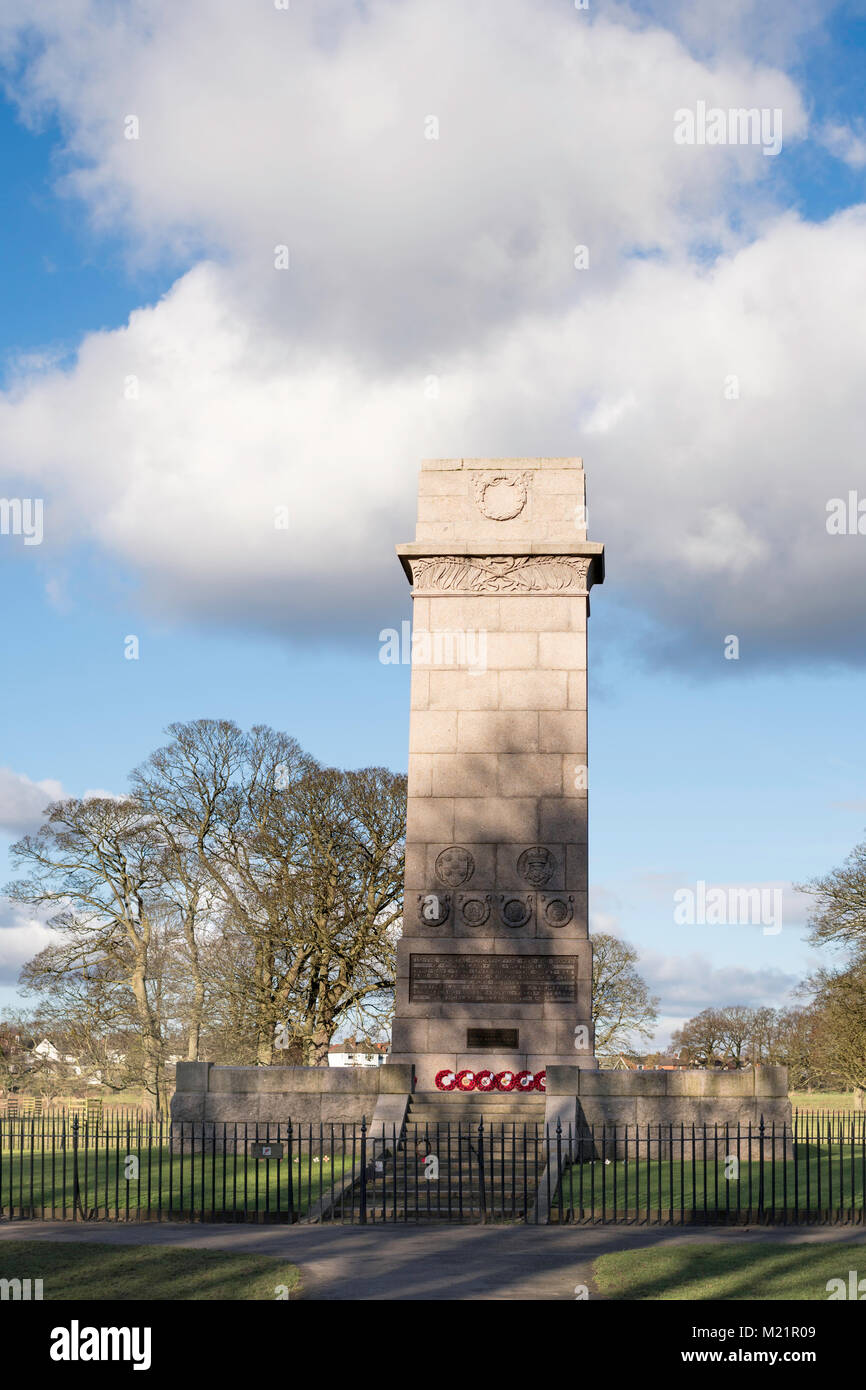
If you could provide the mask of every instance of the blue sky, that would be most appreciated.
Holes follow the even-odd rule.
[[[244,23],[221,3],[206,33],[158,2],[147,6],[147,35],[125,5],[118,28],[49,6],[13,60],[16,19],[0,16],[0,54],[9,60],[0,129],[4,203],[0,265],[0,494],[46,497],[46,544],[37,548],[0,536],[6,663],[0,694],[1,764],[21,781],[0,851],[27,822],[35,782],[118,791],[170,722],[209,714],[284,728],[325,762],[406,767],[409,671],[379,662],[379,632],[409,616],[408,592],[392,546],[411,537],[417,464],[426,454],[582,454],[588,476],[591,536],[608,545],[608,581],[592,595],[590,724],[591,906],[595,922],[636,944],[668,1028],[708,1003],[782,1003],[817,958],[803,943],[806,904],[785,887],[785,929],[675,927],[672,891],[696,883],[790,885],[841,862],[865,827],[863,536],[826,538],[824,500],[866,484],[861,437],[863,238],[866,10],[849,4],[810,16],[744,3],[723,35],[701,3],[679,25],[660,8],[598,7],[583,23],[547,6],[527,54],[519,35],[530,11],[517,0],[501,6],[495,31],[463,18],[460,83],[446,9],[418,3],[371,6],[362,33],[347,7],[327,7],[341,42],[324,44],[301,4],[284,85],[266,15]],[[756,151],[672,150],[670,110],[704,94],[709,102],[784,106],[789,135],[775,160]],[[0,907],[0,1006],[11,1006],[29,927]],[[486,110],[506,112],[509,90],[531,111],[493,156]],[[282,553],[255,529],[285,495],[294,526]],[[443,135],[436,151],[406,133],[441,108]],[[585,239],[593,252],[593,277],[575,281],[570,248]],[[123,115],[141,108],[140,147],[117,136]],[[276,280],[271,249],[291,243],[292,275]],[[611,77],[618,64],[651,74],[645,89]],[[721,377],[739,375],[743,399],[721,406]],[[393,58],[415,31],[425,37],[399,74]],[[141,380],[141,405],[119,404],[129,374]],[[723,660],[726,634],[741,634],[740,660]],[[140,637],[141,660],[123,660],[126,634]],[[565,42],[572,76],[556,68]]]

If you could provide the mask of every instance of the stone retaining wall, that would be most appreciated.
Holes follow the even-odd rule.
[[[554,1130],[558,1119],[566,1131],[570,1124],[574,1135],[585,1138],[593,1130],[597,1142],[602,1136],[607,1140],[606,1157],[615,1157],[610,1141],[616,1128],[616,1157],[624,1157],[627,1125],[630,1129],[629,1154],[634,1158],[635,1126],[640,1128],[642,1141],[649,1126],[661,1128],[666,1153],[672,1136],[675,1152],[690,1141],[692,1125],[703,1133],[718,1126],[720,1143],[724,1140],[726,1124],[729,1137],[740,1127],[742,1146],[747,1145],[749,1124],[754,1137],[764,1119],[767,1157],[774,1126],[778,1137],[784,1125],[791,1126],[791,1108],[786,1067],[768,1066],[740,1072],[682,1071],[590,1071],[574,1066],[552,1066],[547,1069],[545,1123]],[[657,1142],[652,1143],[652,1156],[657,1157]],[[641,1156],[647,1152],[642,1142]]]
[[[225,1067],[206,1062],[181,1062],[177,1064],[176,1090],[171,1103],[171,1121],[196,1125],[285,1124],[289,1121],[304,1125],[359,1123],[363,1117],[372,1122],[380,1097],[407,1095],[412,1089],[412,1067],[407,1065],[387,1065],[379,1067]]]
[[[759,1125],[762,1115],[766,1126],[791,1124],[786,1068],[762,1067],[743,1072],[673,1071],[593,1071],[576,1065],[547,1067],[547,1120],[573,1124],[573,1129],[658,1125]],[[182,1062],[177,1065],[176,1091],[171,1106],[172,1120],[198,1124],[284,1124],[289,1120],[304,1125],[372,1122],[383,1106],[394,1107],[384,1098],[409,1096],[413,1088],[412,1065],[392,1063],[376,1068],[226,1067],[204,1062]]]

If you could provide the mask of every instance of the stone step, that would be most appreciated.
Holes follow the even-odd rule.
[[[408,1205],[426,1208],[428,1200],[424,1192],[414,1187],[393,1189],[390,1185],[386,1190],[367,1187],[367,1205]],[[507,1184],[503,1192],[498,1183],[495,1190],[489,1186],[485,1187],[486,1205],[512,1206],[512,1188]],[[514,1206],[520,1206],[525,1204],[534,1205],[534,1189],[529,1183],[525,1190],[521,1183],[514,1187]],[[463,1205],[480,1205],[480,1188],[464,1184],[462,1190]],[[440,1190],[438,1197],[436,1191],[430,1191],[429,1202],[430,1207],[447,1207],[449,1203],[449,1193],[447,1187]],[[460,1203],[460,1191],[455,1184],[450,1191],[450,1204],[452,1208]],[[350,1200],[345,1203],[347,1211],[353,1206]],[[355,1209],[358,1204],[356,1195]]]
[[[484,1207],[518,1211],[533,1207],[535,1203],[535,1193],[533,1189],[520,1187],[514,1191],[513,1201],[511,1190],[507,1188],[504,1195],[499,1191],[486,1190]],[[429,1207],[425,1195],[412,1191],[395,1193],[390,1191],[367,1194],[367,1207],[410,1207],[421,1209]],[[482,1209],[480,1191],[463,1188],[462,1196],[455,1188],[451,1193],[450,1203],[445,1191],[437,1201],[435,1194],[431,1194],[429,1205],[430,1210]],[[351,1210],[351,1204],[347,1204],[346,1211]]]
[[[525,1100],[517,1101],[509,1097],[496,1098],[475,1096],[452,1100],[413,1100],[410,1107],[410,1116],[419,1113],[435,1113],[451,1115],[458,1117],[464,1113],[480,1110],[491,1114],[512,1113],[531,1118],[545,1113],[545,1104],[543,1098],[537,1102]]]
[[[407,1122],[406,1134],[412,1139],[416,1133],[420,1139],[428,1129],[433,1134],[438,1124],[443,1137],[450,1128],[451,1135],[456,1137],[459,1124],[462,1138],[470,1132],[474,1138],[483,1119],[486,1132],[492,1131],[499,1134],[502,1129],[509,1136],[514,1130],[522,1139],[522,1131],[526,1128],[528,1140],[533,1139],[537,1131],[542,1136],[544,1132],[544,1116],[532,1118],[507,1114],[492,1116],[486,1111],[476,1111],[456,1117],[439,1115],[410,1115]]]
[[[485,1153],[483,1166],[486,1180],[494,1173],[498,1183],[504,1171],[506,1182],[510,1181],[512,1173],[516,1175],[541,1173],[546,1166],[541,1160],[536,1164],[530,1156],[525,1164],[521,1161],[501,1163],[498,1159],[492,1160]],[[477,1179],[478,1165],[474,1156],[471,1161],[449,1162],[444,1154],[439,1157],[440,1180],[444,1183],[456,1182],[461,1174],[464,1181]],[[389,1183],[393,1183],[396,1170],[397,1181],[407,1180],[414,1183],[417,1175],[418,1185],[426,1181],[423,1165],[419,1159],[417,1166],[410,1162],[404,1168],[401,1160],[396,1169],[391,1164],[385,1169]],[[382,1174],[370,1172],[368,1176],[368,1182],[381,1180]]]
[[[480,1098],[487,1102],[496,1103],[539,1104],[543,1106],[545,1102],[545,1094],[540,1092],[499,1091],[495,1090],[484,1092],[475,1090],[466,1092],[452,1091],[413,1092],[411,1099],[413,1104],[426,1103],[464,1104]]]
[[[474,1139],[477,1135],[481,1122],[483,1121],[485,1133],[495,1132],[498,1136],[502,1132],[509,1136],[514,1134],[521,1139],[525,1128],[528,1140],[534,1142],[536,1131],[540,1137],[544,1132],[544,1120],[527,1120],[523,1118],[502,1117],[494,1119],[483,1111],[463,1117],[459,1120],[445,1117],[432,1117],[428,1119],[410,1119],[405,1132],[409,1138],[422,1138],[427,1132],[434,1134],[438,1125],[443,1141],[449,1131],[456,1140],[459,1125],[461,1137],[465,1139],[469,1135]]]
[[[490,1165],[484,1160],[485,1183],[495,1181],[498,1187],[504,1180],[507,1189],[511,1182],[522,1183],[525,1175],[527,1182],[535,1180],[536,1173],[540,1177],[545,1165],[539,1163],[537,1170],[534,1163],[506,1165],[504,1173],[501,1164]],[[452,1187],[460,1180],[465,1184],[478,1182],[478,1168],[476,1162],[461,1168],[440,1161],[438,1183],[444,1187],[450,1183]],[[404,1172],[401,1164],[396,1172],[392,1169],[387,1170],[387,1184],[390,1190],[395,1186],[408,1185],[414,1189],[425,1187],[428,1183],[420,1163],[417,1172],[411,1164]],[[381,1185],[383,1180],[381,1174],[368,1175],[367,1186]],[[430,1184],[435,1186],[435,1180],[430,1179]]]
[[[453,1101],[413,1101],[410,1108],[411,1113],[437,1111],[435,1112],[458,1115],[464,1112],[481,1108],[491,1113],[510,1112],[525,1114],[527,1117],[545,1113],[545,1105],[543,1099],[539,1102],[519,1101],[505,1097],[495,1100],[488,1097],[472,1096]]]
[[[512,1107],[489,1107],[480,1103],[461,1108],[437,1107],[432,1106],[413,1108],[407,1116],[409,1123],[433,1120],[447,1121],[456,1123],[469,1117],[481,1115],[494,1121],[506,1120],[529,1124],[539,1123],[543,1121],[545,1113],[543,1109],[527,1111]]]
[[[367,1219],[369,1224],[394,1224],[404,1221],[459,1222],[461,1215],[467,1223],[480,1221],[483,1212],[479,1206],[464,1203],[462,1209],[453,1203],[450,1213],[446,1206],[439,1210],[432,1208],[388,1204],[384,1207],[367,1205]],[[488,1220],[521,1221],[527,1210],[532,1211],[531,1203],[528,1208],[522,1205],[513,1208],[489,1205],[484,1209]],[[340,1222],[339,1208],[325,1219]]]
[[[451,1118],[456,1120],[467,1114],[476,1113],[488,1114],[492,1117],[516,1116],[529,1121],[544,1117],[545,1109],[543,1105],[537,1107],[521,1106],[513,1104],[490,1104],[478,1099],[471,1102],[453,1106],[436,1104],[413,1105],[409,1112],[409,1120],[418,1115],[428,1116],[433,1115]]]

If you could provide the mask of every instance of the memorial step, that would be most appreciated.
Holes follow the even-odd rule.
[[[477,1125],[483,1119],[485,1124],[498,1125],[503,1124],[536,1127],[544,1124],[545,1106],[544,1097],[514,1099],[507,1096],[497,1097],[489,1096],[481,1097],[468,1095],[451,1098],[413,1097],[407,1118],[409,1126],[435,1123],[455,1125],[459,1123]]]
[[[440,1134],[444,1142],[448,1129],[456,1140],[459,1125],[462,1139],[469,1134],[474,1137],[483,1119],[485,1133],[500,1135],[503,1130],[508,1135],[514,1133],[520,1140],[525,1126],[528,1141],[535,1142],[536,1130],[540,1138],[544,1134],[544,1116],[530,1118],[525,1116],[493,1116],[487,1111],[475,1111],[456,1117],[438,1115],[434,1117],[411,1115],[407,1123],[407,1135],[412,1139],[417,1132],[419,1139],[426,1132],[434,1133],[438,1124]]]
[[[483,1094],[476,1092],[457,1094],[445,1092],[440,1094],[424,1093],[415,1093],[411,1099],[411,1109],[415,1111],[420,1109],[427,1110],[435,1109],[444,1113],[459,1113],[465,1109],[482,1107],[491,1111],[508,1110],[527,1115],[543,1114],[545,1109],[545,1095],[515,1097],[512,1093],[499,1093],[491,1092]]]

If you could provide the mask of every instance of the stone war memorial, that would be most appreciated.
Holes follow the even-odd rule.
[[[416,540],[397,549],[413,591],[413,642],[405,896],[391,1058],[413,1062],[419,1090],[431,1091],[440,1072],[488,1071],[538,1074],[554,1064],[594,1068],[591,1021],[592,956],[587,913],[587,633],[590,588],[604,579],[603,546],[587,541],[585,480],[579,459],[433,460],[421,467]]]
[[[178,1064],[173,1119],[211,1124],[353,1124],[363,1119],[398,1143],[405,1124],[521,1122],[584,1136],[593,1127],[666,1126],[669,1145],[673,1126],[791,1126],[785,1067],[737,1071],[601,1071],[595,1056],[592,1023],[592,947],[588,931],[588,629],[591,590],[604,581],[604,548],[587,538],[585,474],[580,458],[434,459],[421,464],[416,538],[396,548],[413,596],[411,703],[404,911],[390,1057],[380,1069],[213,1066],[207,1062]]]

